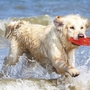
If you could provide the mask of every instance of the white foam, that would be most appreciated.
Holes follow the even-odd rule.
[[[52,73],[51,75],[41,66],[34,60],[32,60],[28,65],[27,58],[24,54],[23,57],[22,55],[19,59],[19,62],[14,66],[8,67],[8,77],[6,78],[15,78],[13,79],[22,78],[34,78],[45,79],[49,79],[61,77],[58,79],[57,80],[57,85],[55,85],[55,90],[90,90],[88,89],[90,86],[90,70],[86,67],[88,66],[83,65],[85,66],[79,66],[76,68],[80,71],[80,75],[78,77],[74,78],[71,77],[71,76],[67,78],[59,76],[55,73]],[[39,90],[40,89],[40,87],[37,83],[37,79],[35,82],[31,81],[24,81],[20,79],[22,81],[16,82],[18,81],[12,83],[16,83],[15,85],[17,84],[17,87],[13,85],[11,84],[12,85],[8,84],[10,85],[7,84],[7,85],[3,87],[6,87],[6,90],[10,90],[8,89],[11,88],[14,90],[14,89],[17,90],[30,90],[28,89],[33,90],[37,90],[35,89]],[[53,86],[49,86],[47,82],[44,84],[43,82],[40,82],[41,86],[42,86],[41,88],[44,88],[42,87],[46,88],[46,90],[53,90]],[[43,84],[45,85],[43,87]],[[33,64],[34,66],[31,65]],[[27,85],[30,84],[29,86]],[[51,77],[52,76],[54,77]],[[72,89],[73,88],[75,89]],[[41,89],[42,90],[44,89]]]

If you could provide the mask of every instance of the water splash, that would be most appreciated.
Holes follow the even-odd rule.
[[[8,66],[7,69],[8,67],[7,72],[7,73],[6,77],[17,78],[15,79],[20,78],[32,78],[47,79],[53,79],[58,78],[62,75],[59,75],[54,72],[51,73],[51,74],[45,69],[37,62],[34,60],[28,60],[25,54],[24,53],[21,57],[20,55],[19,61],[16,65],[12,66]]]

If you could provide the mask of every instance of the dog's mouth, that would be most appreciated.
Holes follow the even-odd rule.
[[[72,44],[76,46],[80,46],[80,45],[73,43]]]
[[[80,46],[80,45],[78,41],[79,40],[76,40],[72,37],[68,39],[71,43],[72,45],[76,46]]]

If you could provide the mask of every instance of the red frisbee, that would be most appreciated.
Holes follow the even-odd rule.
[[[90,37],[82,38],[77,39],[79,40],[74,40],[74,38],[70,37],[72,38],[67,39],[74,44],[78,45],[89,46],[90,46]]]

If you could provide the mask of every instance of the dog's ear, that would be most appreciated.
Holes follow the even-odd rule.
[[[60,29],[58,28],[61,27],[64,25],[62,19],[62,17],[61,16],[57,16],[54,20],[53,23],[54,21],[54,26],[55,24],[56,28]]]
[[[89,27],[89,23],[87,19],[85,21],[86,25],[85,23],[87,29]]]

